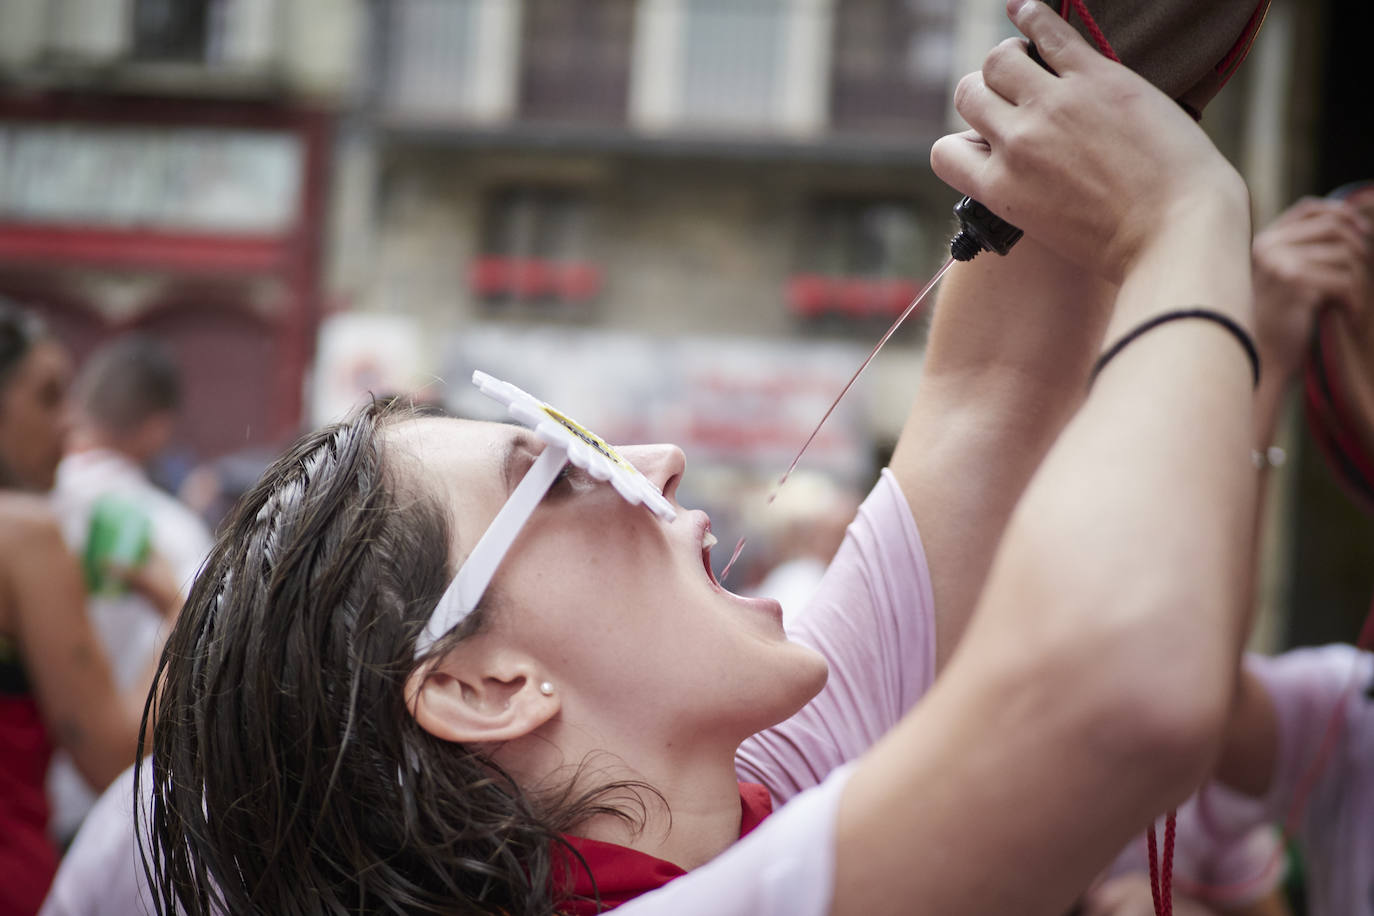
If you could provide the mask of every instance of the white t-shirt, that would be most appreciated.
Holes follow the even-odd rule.
[[[113,495],[134,505],[149,518],[151,550],[167,562],[184,589],[188,588],[212,547],[211,533],[199,516],[153,484],[136,464],[114,451],[97,449],[66,456],[60,463],[51,502],[69,548],[77,557],[84,555],[94,507],[101,498]],[[88,615],[110,662],[116,685],[125,689],[146,669],[159,645],[165,623],[161,614],[139,595],[129,594],[114,596],[92,595],[87,598]],[[66,753],[58,751],[50,768],[47,787],[51,807],[50,832],[59,839],[71,836],[96,799]]]
[[[135,767],[130,767],[115,779],[94,805],[63,859],[39,916],[145,916],[155,913],[142,869],[134,833],[133,805]],[[151,787],[151,763],[146,759],[143,765],[143,785]]]
[[[745,741],[736,758],[739,779],[766,785],[778,810],[760,826],[713,861],[615,910],[635,916],[822,916],[829,911],[834,879],[834,826],[839,800],[854,761],[899,721],[932,684],[935,672],[935,630],[933,597],[923,549],[906,500],[890,471],[885,471],[858,514],[792,638],[817,648],[831,664],[825,689],[796,716]],[[42,916],[142,916],[140,872],[130,886],[127,871],[133,857],[131,801],[110,800],[109,793],[128,799],[133,776],[125,774],[92,813],[57,876]]]

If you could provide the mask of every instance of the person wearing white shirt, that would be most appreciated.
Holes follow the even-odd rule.
[[[111,508],[134,517],[145,541],[143,553],[165,568],[164,580],[184,594],[209,551],[212,539],[206,525],[194,512],[151,482],[144,468],[169,444],[180,404],[180,376],[171,354],[158,341],[135,334],[115,339],[96,351],[84,366],[75,386],[75,424],[68,452],[60,464],[52,499],[67,543],[77,557],[93,560],[92,532],[96,515]],[[91,579],[92,571],[88,561],[88,613],[108,654],[117,685],[126,686],[145,668],[160,645],[164,620],[148,597],[118,585],[110,587]],[[49,772],[48,791],[53,810],[51,830],[58,841],[71,838],[96,798],[65,754],[58,754]]]

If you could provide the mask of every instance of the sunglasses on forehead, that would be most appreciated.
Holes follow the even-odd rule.
[[[481,392],[504,405],[510,417],[530,429],[545,446],[462,564],[434,609],[416,644],[416,658],[426,654],[436,641],[459,624],[476,608],[500,565],[521,530],[567,463],[571,463],[595,479],[608,483],[629,503],[642,505],[665,522],[674,520],[676,513],[665,495],[607,442],[560,411],[511,384],[477,370],[471,379]]]

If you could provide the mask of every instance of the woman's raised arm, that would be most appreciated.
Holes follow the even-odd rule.
[[[1115,287],[1028,236],[1004,258],[989,254],[951,268],[939,291],[917,394],[889,465],[912,509],[929,565],[935,612],[937,667],[943,667],[955,649],[973,611],[1006,524],[1027,483],[1085,394],[1084,378],[1101,345]]]
[[[1012,515],[964,641],[927,699],[862,760],[844,791],[837,826],[835,913],[1061,913],[1134,830],[1186,793],[1205,770],[1226,715],[1241,641],[1241,605],[1254,497],[1250,466],[1252,366],[1236,332],[1251,324],[1248,200],[1241,180],[1178,106],[1129,71],[1100,57],[1050,11],[1037,2],[1012,3],[1011,16],[1058,74],[1041,71],[1019,45],[1005,44],[991,54],[983,71],[961,82],[955,103],[987,144],[967,135],[941,140],[931,157],[938,173],[1070,260],[1121,286],[1106,332],[1112,342],[1176,309],[1207,309],[1216,317],[1168,320],[1135,338],[1102,370],[1089,397],[1053,447]]]
[[[116,688],[108,661],[87,616],[84,587],[79,569],[46,506],[34,496],[9,497],[3,529],[3,555],[16,559],[3,568],[3,586],[14,610],[25,665],[54,744],[68,751],[83,777],[98,791],[135,761],[138,729],[153,669],[122,693]]]

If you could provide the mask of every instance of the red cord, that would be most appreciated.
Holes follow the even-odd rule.
[[[1176,828],[1176,811],[1171,809],[1166,817],[1162,868],[1160,877],[1161,889],[1161,895],[1164,907],[1162,916],[1172,916],[1172,873]]]
[[[1156,916],[1172,916],[1172,869],[1176,828],[1176,811],[1170,810],[1166,816],[1162,858],[1158,850],[1154,823],[1151,824],[1146,835],[1151,889]]]
[[[1101,53],[1113,61],[1120,63],[1120,59],[1113,49],[1108,40],[1088,10],[1084,0],[1071,0],[1072,8],[1079,16],[1092,39]],[[1070,19],[1070,7],[1069,2],[1062,2],[1061,7],[1061,14],[1066,21]]]

